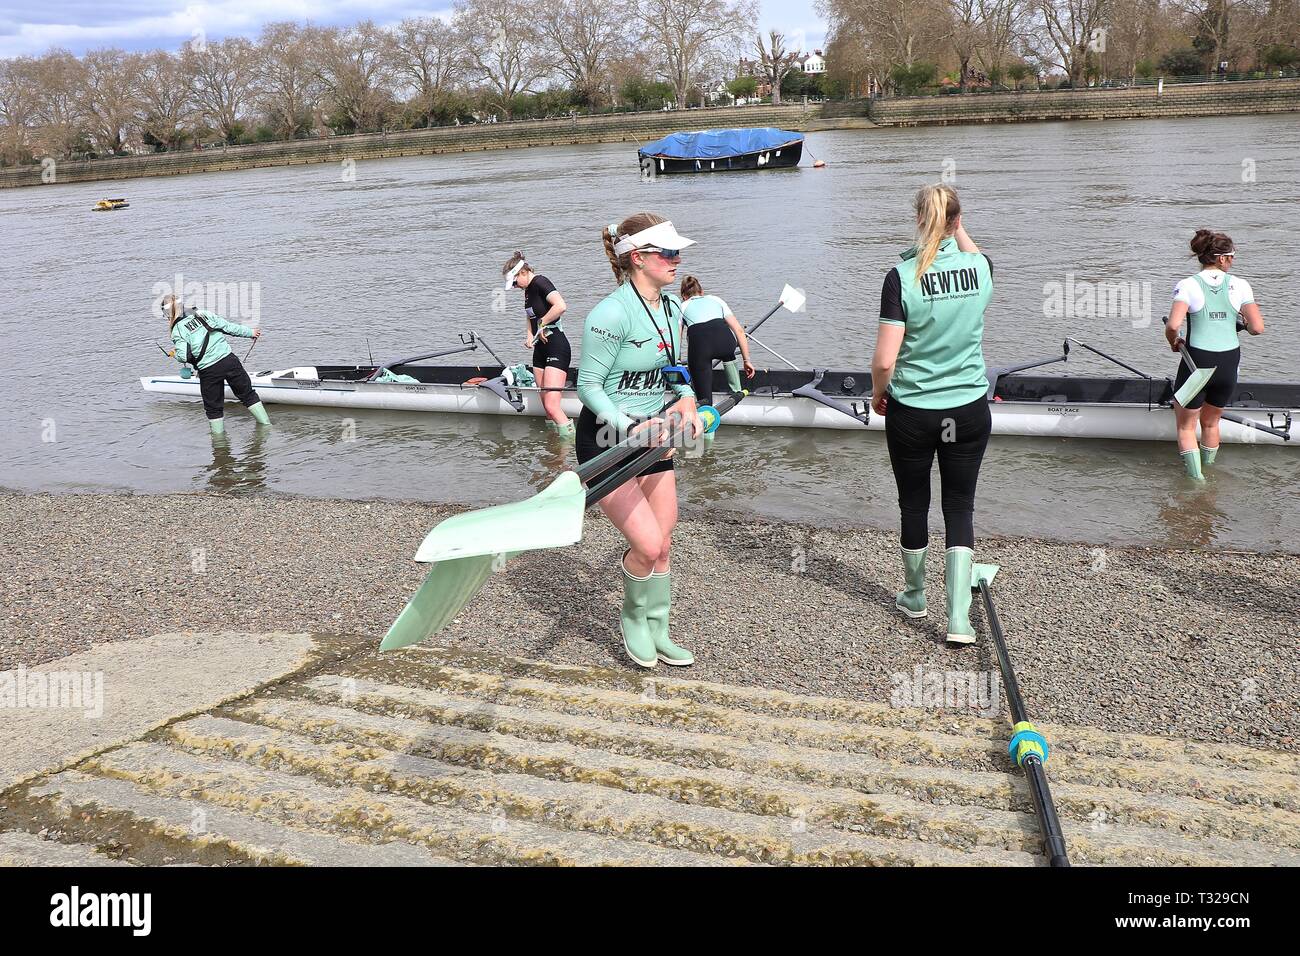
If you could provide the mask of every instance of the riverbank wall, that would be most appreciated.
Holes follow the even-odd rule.
[[[570,117],[559,119],[446,127],[251,145],[57,163],[0,170],[0,187],[96,181],[322,163],[328,163],[510,148],[620,142],[645,143],[679,130],[719,127],[770,126],[803,131],[820,116],[820,104],[799,104],[777,106],[759,106]],[[629,153],[630,166],[636,159]]]
[[[855,110],[877,126],[910,126],[1039,121],[1100,120],[1263,114],[1300,111],[1300,78],[1270,80],[1184,84],[1118,89],[1090,89],[890,98],[854,103],[828,104],[825,115],[851,115]]]

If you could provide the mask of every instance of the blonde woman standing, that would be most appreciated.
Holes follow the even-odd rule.
[[[879,333],[872,365],[872,410],[886,418],[887,444],[899,494],[902,556],[907,584],[895,601],[899,611],[912,618],[926,616],[925,576],[931,467],[938,455],[946,536],[945,577],[948,643],[969,644],[976,638],[969,616],[974,549],[973,510],[979,472],[991,429],[991,417],[986,398],[988,386],[982,348],[984,314],[993,290],[992,266],[963,228],[957,192],[946,184],[923,187],[915,197],[917,243],[887,275],[882,293]]]
[[[666,420],[685,420],[695,438],[702,430],[688,376],[681,365],[681,303],[665,289],[675,282],[682,250],[695,242],[679,235],[671,222],[650,213],[640,213],[608,227],[603,234],[604,248],[618,287],[593,308],[586,318],[576,388],[584,407],[576,427],[577,460],[583,464],[626,437]],[[679,515],[672,453],[601,500],[600,507],[628,541],[621,568],[624,592],[620,623],[625,651],[637,665],[651,669],[660,661],[677,667],[692,664],[694,655],[670,640],[671,578],[671,536]]]
[[[183,365],[191,365],[197,373],[206,416],[213,434],[224,433],[225,390],[227,383],[237,399],[245,405],[259,424],[270,425],[269,417],[243,365],[230,349],[225,335],[256,339],[262,335],[261,330],[228,321],[213,313],[202,310],[184,310],[179,296],[167,295],[161,302],[162,313],[168,324],[173,348],[169,354]]]

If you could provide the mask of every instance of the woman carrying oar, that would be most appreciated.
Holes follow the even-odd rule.
[[[664,423],[664,417],[685,419],[694,438],[702,429],[688,375],[679,364],[682,306],[665,288],[675,281],[681,250],[695,243],[679,235],[671,222],[651,213],[640,213],[608,227],[603,234],[605,252],[618,285],[586,317],[576,389],[584,407],[577,424],[576,451],[579,463],[587,462],[625,437]],[[669,455],[603,499],[599,505],[628,541],[622,563],[624,597],[620,619],[625,652],[641,667],[654,667],[658,661],[679,666],[694,663],[691,653],[672,642],[668,633],[671,603],[670,544],[678,513],[673,459]],[[665,409],[666,395],[673,404]]]
[[[161,305],[163,315],[168,320],[171,339],[174,347],[170,355],[183,365],[190,365],[197,371],[205,412],[212,432],[220,435],[224,430],[225,387],[228,382],[236,398],[245,405],[258,423],[270,425],[269,417],[241,362],[231,351],[225,336],[230,335],[258,340],[262,330],[230,322],[213,313],[201,310],[183,310],[180,298],[169,294],[163,298]]]
[[[562,389],[566,386],[572,356],[570,343],[562,329],[561,321],[567,305],[553,283],[546,277],[535,273],[520,251],[516,251],[503,268],[507,288],[519,288],[524,292],[526,330],[525,347],[533,350],[532,367],[549,424],[565,437],[573,437],[575,427],[562,408]]]
[[[715,295],[705,294],[699,278],[687,275],[681,282],[682,317],[686,330],[688,367],[697,405],[711,405],[713,401],[713,365],[715,361],[722,361],[730,393],[741,392],[741,383],[736,361],[736,351],[740,351],[746,377],[751,378],[756,374],[750,359],[748,340],[745,331],[724,300]]]
[[[947,184],[923,187],[915,198],[917,243],[887,275],[882,293],[880,322],[872,369],[872,410],[885,417],[887,444],[898,490],[901,515],[901,546],[907,586],[896,598],[896,607],[909,617],[926,617],[925,575],[931,467],[938,454],[946,535],[945,580],[947,600],[947,641],[954,644],[972,644],[976,635],[969,619],[974,548],[973,513],[978,476],[991,429],[991,416],[986,397],[988,385],[982,351],[983,317],[993,289],[991,263],[964,231],[957,192]]]
[[[1200,228],[1191,240],[1190,249],[1203,267],[1199,273],[1179,281],[1164,332],[1173,352],[1180,352],[1180,329],[1187,322],[1186,347],[1197,368],[1215,370],[1203,390],[1183,405],[1175,404],[1179,449],[1188,477],[1203,481],[1202,466],[1213,465],[1220,446],[1220,421],[1225,407],[1231,403],[1236,387],[1240,360],[1239,321],[1244,317],[1246,329],[1253,335],[1263,334],[1264,323],[1249,283],[1240,277],[1228,275],[1235,262],[1235,245],[1226,234]],[[1174,389],[1180,388],[1192,372],[1186,362],[1180,362]],[[1201,429],[1199,449],[1196,432],[1198,421]]]

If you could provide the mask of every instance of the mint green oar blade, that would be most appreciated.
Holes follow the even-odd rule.
[[[429,575],[386,634],[380,649],[392,649],[413,644],[432,636],[449,623],[481,588],[495,568],[503,567],[506,560],[524,551],[567,546],[581,540],[587,494],[576,472],[561,473],[545,490],[524,501],[486,508],[448,518],[430,531],[416,552],[416,561],[433,564]]]
[[[1179,350],[1183,361],[1187,366],[1190,372],[1188,379],[1174,394],[1173,401],[1184,407],[1199,394],[1216,372],[1216,367],[1204,368],[1197,368],[1193,361],[1185,343],[1179,342]]]

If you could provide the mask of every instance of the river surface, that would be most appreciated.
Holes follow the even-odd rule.
[[[499,266],[518,248],[565,293],[571,339],[579,339],[582,317],[613,285],[599,237],[603,225],[645,208],[666,215],[699,244],[687,252],[679,274],[696,273],[747,322],[773,306],[785,282],[807,291],[807,312],[774,316],[759,337],[799,365],[865,369],[871,357],[882,277],[909,241],[914,188],[947,174],[961,191],[967,229],[995,263],[996,293],[987,321],[985,357],[998,366],[1054,354],[1071,334],[1162,378],[1177,368],[1159,330],[1175,281],[1194,271],[1186,242],[1200,225],[1227,231],[1239,245],[1238,272],[1252,281],[1269,333],[1244,344],[1242,380],[1299,380],[1300,286],[1295,275],[1300,199],[1300,114],[1252,117],[810,133],[807,146],[827,168],[641,181],[632,144],[525,149],[0,191],[0,266],[6,279],[0,336],[7,367],[0,411],[0,489],[55,493],[224,491],[485,504],[525,497],[564,464],[564,452],[538,419],[349,411],[352,427],[327,410],[271,406],[275,429],[258,436],[239,410],[228,418],[229,442],[213,447],[197,403],[142,392],[138,377],[175,369],[154,344],[166,341],[165,324],[149,310],[162,282],[240,283],[265,332],[249,363],[252,370],[398,356],[452,345],[458,332],[476,329],[509,361],[523,361],[519,293],[500,293]],[[994,438],[981,477],[977,530],[1087,541],[1300,551],[1300,453],[1271,446],[1225,445],[1212,481],[1198,490],[1185,481],[1172,444]],[[895,494],[882,434],[736,428],[682,474],[683,504],[817,524],[896,525]],[[1054,307],[1056,291],[1097,282],[1124,282],[1132,292],[1126,307],[1104,315]],[[1064,374],[1125,374],[1076,349]],[[91,213],[96,199],[122,196],[132,205],[117,213]]]

